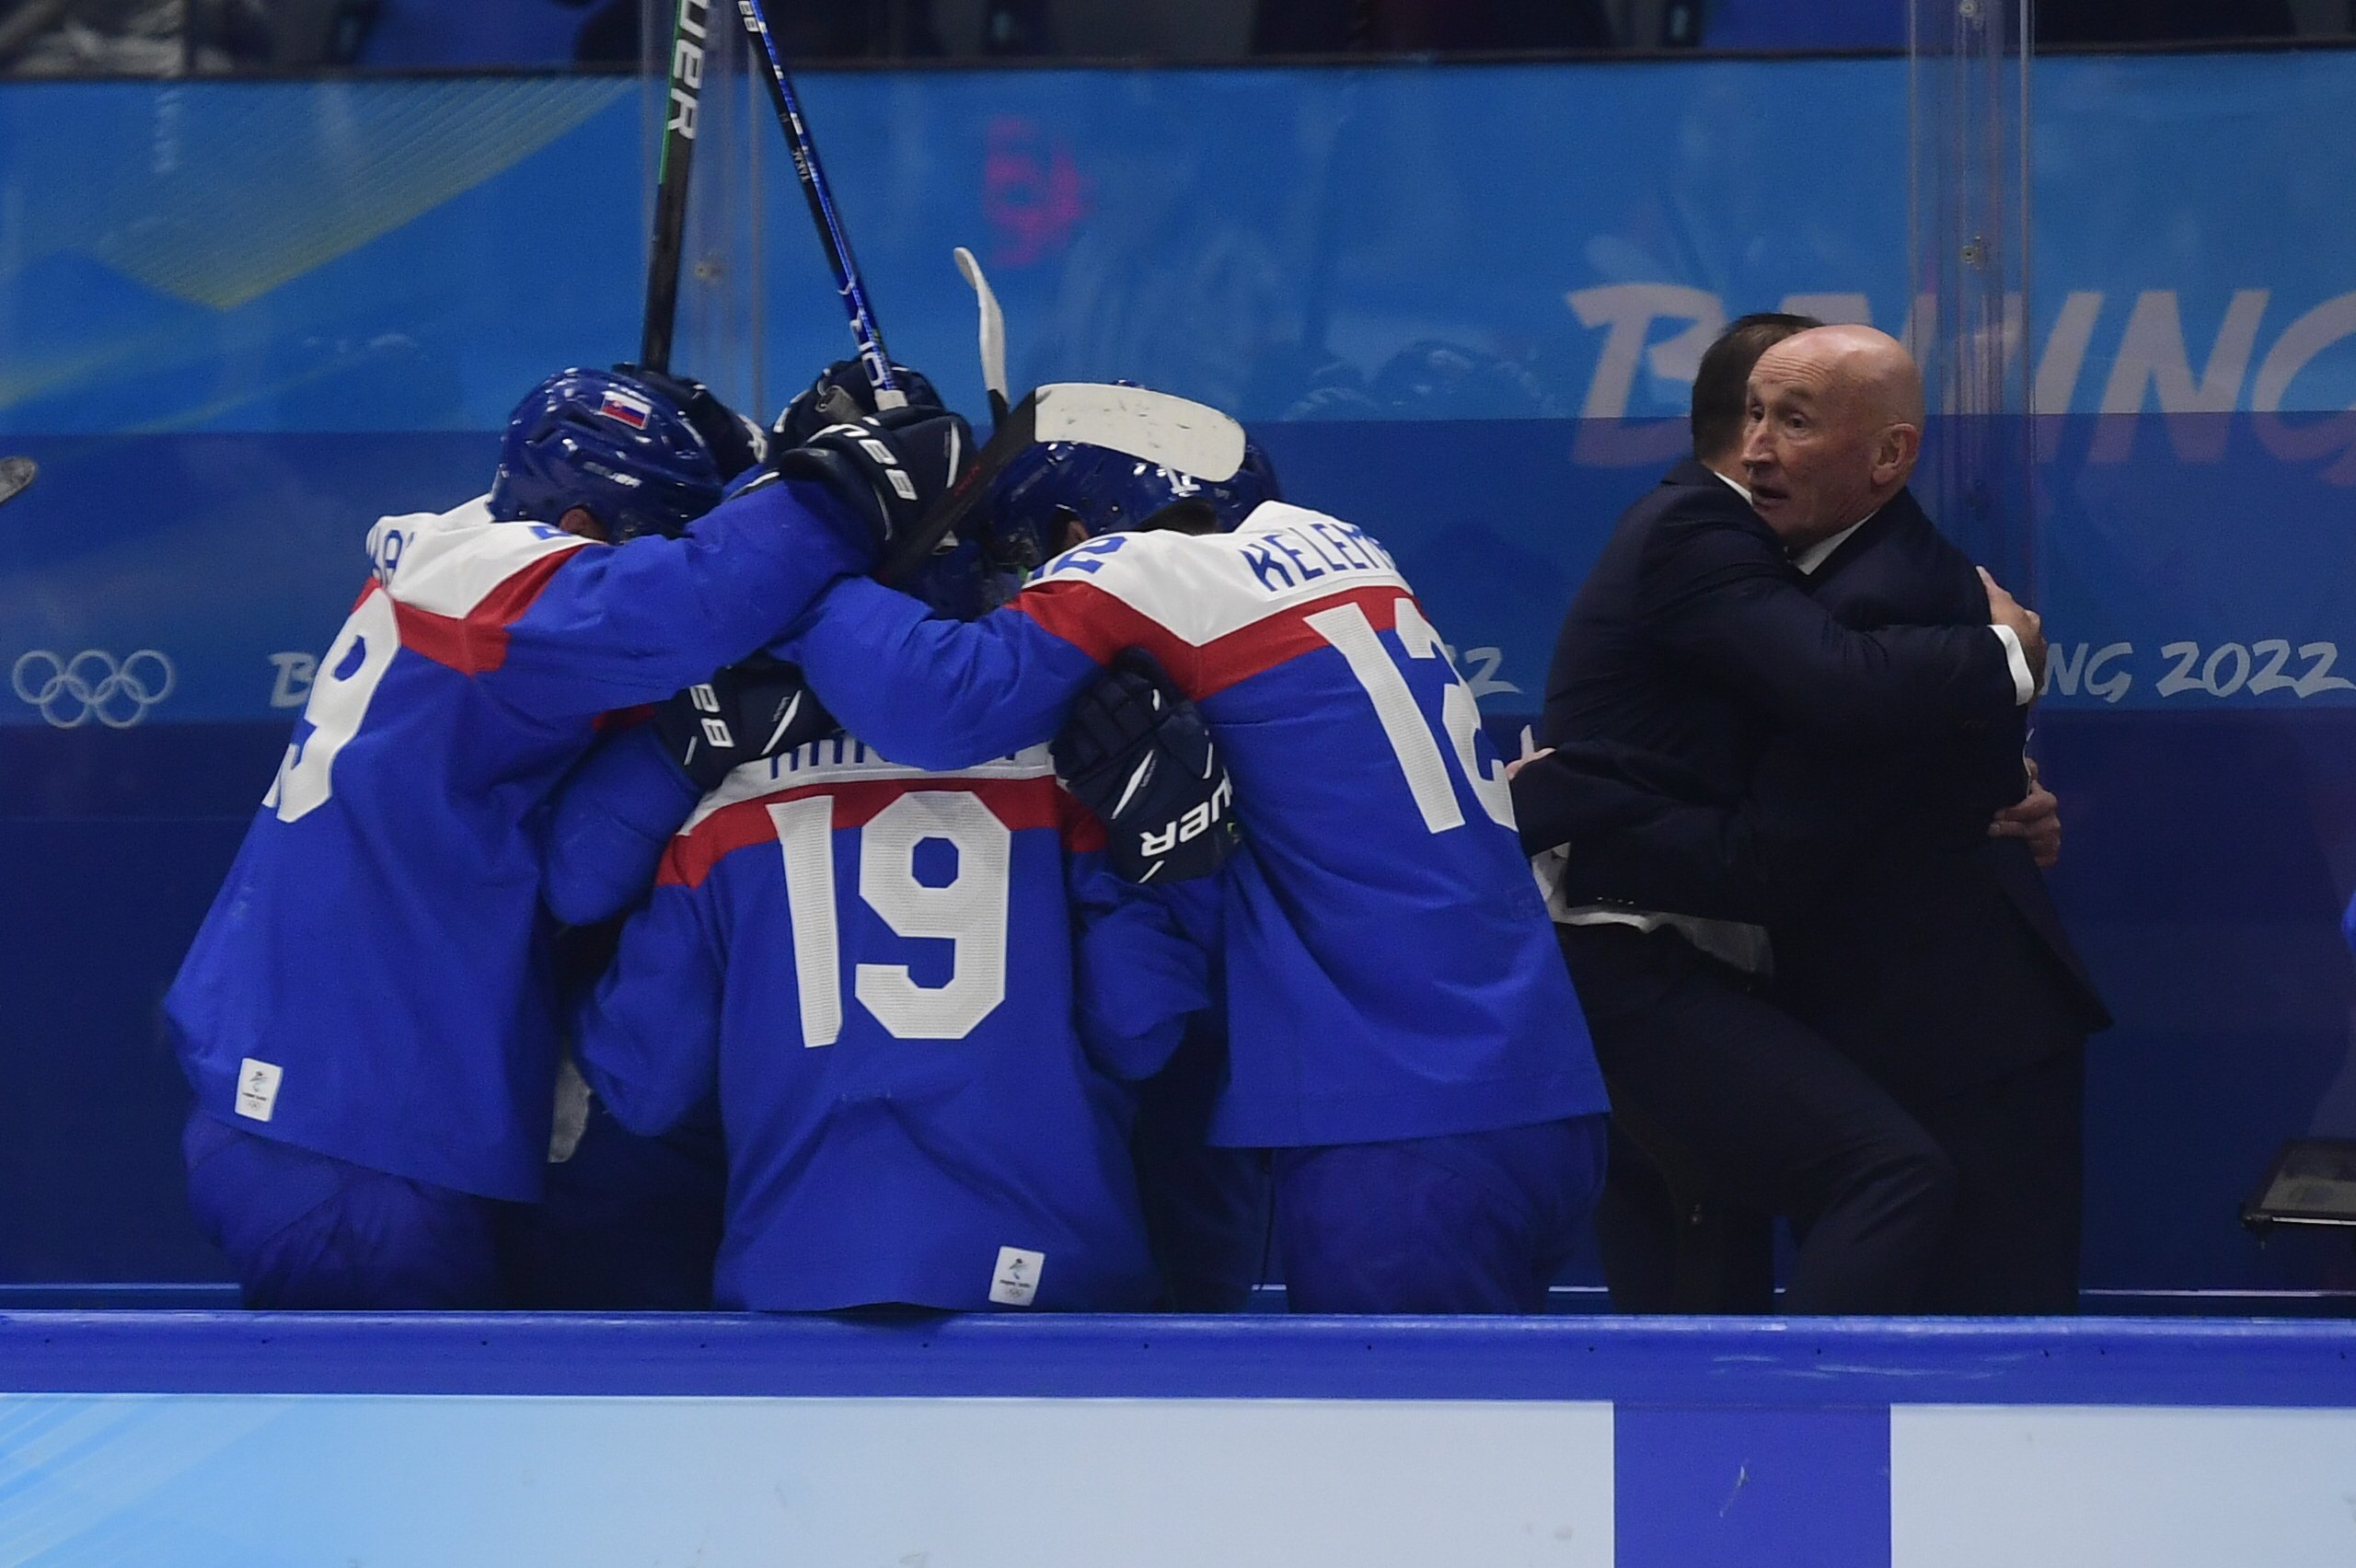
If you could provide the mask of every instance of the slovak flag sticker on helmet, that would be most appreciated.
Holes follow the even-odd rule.
[[[599,410],[600,414],[640,431],[646,430],[653,410],[649,403],[623,392],[608,389],[603,392]]]

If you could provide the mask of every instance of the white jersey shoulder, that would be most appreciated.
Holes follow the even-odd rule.
[[[1192,645],[1200,646],[1297,605],[1364,587],[1408,587],[1389,553],[1369,533],[1343,520],[1286,502],[1263,502],[1232,532],[1196,536],[1170,530],[1105,535],[1085,542],[1047,564],[1039,582],[1085,582],[1118,598]]]
[[[1023,779],[1054,777],[1054,767],[1047,745],[1041,744],[1007,757],[938,774],[894,763],[847,734],[838,734],[738,767],[703,798],[678,834],[684,837],[714,813],[731,805],[788,790],[870,780],[935,778],[948,780],[973,778]]]
[[[519,571],[552,555],[568,553],[595,542],[545,525],[492,519],[485,495],[445,513],[405,514],[383,518],[369,531],[368,550],[375,575],[395,600],[434,614],[463,617]]]

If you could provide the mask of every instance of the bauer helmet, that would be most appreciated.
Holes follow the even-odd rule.
[[[608,370],[573,368],[553,375],[523,398],[509,420],[489,502],[494,518],[557,524],[571,508],[583,507],[597,517],[613,543],[649,534],[675,536],[720,501],[726,483],[755,465],[762,454],[762,435],[699,384],[626,365]]]
[[[1068,523],[1077,520],[1092,535],[1165,528],[1200,534],[1231,530],[1263,502],[1281,499],[1276,474],[1264,450],[1247,439],[1243,462],[1232,478],[1213,483],[1106,448],[1074,443],[1051,443],[1034,447],[1011,462],[982,505],[981,533],[993,568],[1026,575],[1062,549]]]

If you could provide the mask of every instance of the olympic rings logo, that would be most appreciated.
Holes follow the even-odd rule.
[[[159,651],[142,648],[120,662],[105,651],[85,650],[66,659],[42,649],[27,652],[15,661],[11,683],[17,698],[38,709],[48,724],[58,729],[76,729],[93,717],[109,728],[121,730],[136,725],[153,707],[168,698],[176,684],[176,673],[170,660]]]

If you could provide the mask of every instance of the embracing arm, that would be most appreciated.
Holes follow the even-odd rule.
[[[573,1054],[586,1080],[620,1123],[642,1136],[659,1136],[682,1121],[716,1090],[723,974],[718,949],[706,929],[694,892],[666,886],[626,925],[615,962],[579,1011]]]
[[[1099,673],[1098,659],[1010,605],[969,623],[933,617],[920,602],[868,580],[836,582],[780,651],[799,663],[812,688],[849,733],[895,763],[930,770],[963,768],[1045,742],[1059,732],[1075,698]]]
[[[1953,744],[1839,748],[1811,735],[1785,731],[1764,752],[1739,801],[1705,805],[1645,790],[1621,767],[1599,770],[1576,755],[1536,758],[1524,771],[1550,765],[1573,782],[1551,786],[1594,801],[1588,835],[1568,837],[1565,893],[1573,902],[1612,902],[1704,917],[1774,925],[1801,917],[1887,842],[1967,851],[1985,834],[1991,814],[2020,799],[2024,782],[2016,723]]]
[[[1696,674],[1743,694],[1783,724],[1834,735],[1913,735],[1971,720],[2000,720],[2034,696],[2028,661],[1990,626],[1897,626],[1866,631],[1846,628],[1810,596],[1769,535],[1724,521],[1671,516],[1648,538],[1638,571],[1638,611],[1646,634],[1674,661]]]
[[[543,901],[557,919],[570,926],[588,925],[618,915],[639,900],[652,885],[664,847],[693,811],[701,793],[672,758],[653,725],[642,723],[603,741],[568,776],[549,807],[544,834]]]
[[[1218,923],[1218,883],[1207,878],[1149,890],[1121,881],[1093,855],[1073,858],[1069,889],[1080,933],[1076,969],[1076,1014],[1083,1044],[1100,1071],[1123,1081],[1140,1081],[1159,1072],[1179,1047],[1190,1020],[1209,1010],[1215,998],[1213,957]]]
[[[821,488],[798,481],[771,481],[726,501],[676,539],[649,536],[615,546],[587,543],[561,554],[536,582],[515,587],[523,606],[501,626],[482,628],[468,650],[489,688],[520,711],[552,720],[659,701],[760,648],[794,621],[829,582],[860,566],[838,519],[819,518],[813,510],[837,505]]]

